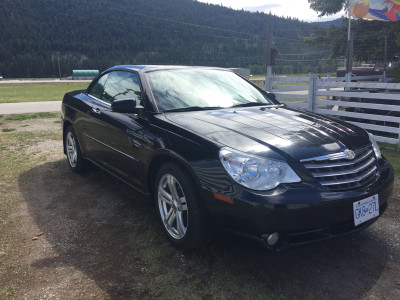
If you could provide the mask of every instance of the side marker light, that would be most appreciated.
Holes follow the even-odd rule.
[[[217,199],[230,204],[234,204],[234,203],[233,199],[230,198],[226,196],[216,193],[214,193],[213,196]]]

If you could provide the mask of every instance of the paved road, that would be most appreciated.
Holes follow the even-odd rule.
[[[86,83],[90,84],[91,80],[67,80],[51,79],[49,80],[1,80],[0,83],[0,87],[3,86],[19,86],[38,85],[64,85],[80,83]]]
[[[61,101],[46,101],[42,102],[33,102],[11,103],[6,103],[0,104],[0,115],[17,114],[31,113],[42,112],[59,112],[61,109]]]

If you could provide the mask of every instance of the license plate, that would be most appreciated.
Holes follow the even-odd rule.
[[[355,226],[359,225],[375,217],[379,216],[379,205],[378,194],[373,196],[353,203],[354,222]]]

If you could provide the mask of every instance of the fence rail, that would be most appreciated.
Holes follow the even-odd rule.
[[[346,82],[344,77],[336,78],[328,76],[325,78],[316,77],[311,72],[308,77],[274,77],[269,73],[266,78],[266,90],[276,94],[278,100],[290,107],[304,109],[314,112],[331,116],[342,119],[361,127],[373,133],[377,141],[398,145],[398,152],[400,149],[400,83],[386,83],[383,76],[362,76],[352,77],[352,82]],[[299,87],[299,83],[308,83]],[[366,82],[369,80],[378,80],[371,82]]]

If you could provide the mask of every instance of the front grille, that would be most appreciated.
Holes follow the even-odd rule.
[[[368,147],[355,151],[356,156],[353,160],[345,159],[328,159],[322,160],[319,158],[303,160],[304,165],[312,174],[315,179],[326,189],[337,191],[347,190],[361,187],[371,182],[378,172],[377,164],[373,149]],[[329,157],[333,157],[336,155],[332,155]]]

